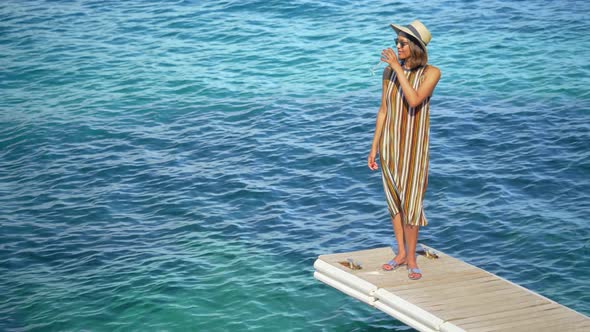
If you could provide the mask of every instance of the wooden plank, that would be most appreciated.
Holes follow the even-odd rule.
[[[454,323],[469,331],[474,330],[478,328],[481,329],[510,322],[526,320],[527,321],[534,321],[538,319],[541,319],[553,311],[562,311],[557,306],[546,310],[539,310],[536,308],[525,315],[518,314],[513,311],[505,311],[488,316],[484,318],[481,316],[473,316],[469,317],[470,321],[466,322],[465,320],[453,320]]]
[[[435,305],[427,303],[423,303],[420,307],[432,312],[440,312],[442,317],[446,320],[453,320],[458,318],[456,317],[477,316],[484,314],[517,310],[526,308],[537,307],[541,305],[547,305],[548,303],[542,300],[517,302],[504,303],[501,301],[496,300],[488,302],[486,301],[481,301],[471,300],[464,303],[458,304],[452,304],[444,303],[441,305]]]
[[[448,278],[448,276],[436,278],[431,278],[420,283],[420,289],[437,288],[444,288],[459,286],[467,282],[480,282],[485,281],[498,280],[494,276],[484,275],[480,273],[465,273],[458,277],[453,276]],[[396,293],[401,292],[405,290],[417,288],[415,284],[403,284],[387,287],[388,290]]]
[[[513,310],[495,313],[488,313],[481,315],[474,315],[463,318],[456,318],[451,320],[459,325],[467,327],[478,326],[482,326],[482,322],[496,322],[501,323],[525,317],[533,319],[541,317],[546,314],[546,312],[554,310],[560,311],[561,308],[553,306],[545,310],[540,310],[535,307],[530,307],[517,310]]]
[[[401,268],[393,272],[381,272],[384,273],[390,273],[392,276],[385,276],[384,280],[381,281],[379,286],[393,292],[403,291],[403,290],[416,288],[418,282],[421,287],[427,288],[430,287],[436,287],[445,284],[449,284],[467,282],[470,280],[476,280],[488,277],[477,272],[466,270],[460,275],[452,275],[439,273],[438,275],[429,270],[426,273],[424,268],[422,268],[423,276],[420,280],[416,281],[410,280],[407,275],[408,275],[406,268]]]
[[[569,315],[573,319],[578,317],[582,317],[590,322],[588,318],[576,312],[555,303],[551,302],[537,306],[530,306],[518,309],[498,311],[493,313],[488,312],[481,314],[472,314],[465,317],[456,317],[449,320],[462,326],[470,326],[472,325],[485,326],[487,322],[499,322],[497,323],[516,321],[520,321],[528,319],[533,320],[540,317],[543,317],[550,313],[559,313],[565,316]]]
[[[419,292],[425,296],[438,295],[436,294],[445,295],[456,295],[464,293],[469,293],[475,289],[484,291],[502,288],[506,289],[506,284],[497,279],[491,278],[493,279],[477,279],[472,281],[466,280],[460,283],[448,285],[444,283],[437,285],[433,285],[422,287],[422,283],[417,287],[416,286],[404,289],[385,287],[384,288],[397,294],[410,294]]]
[[[430,312],[437,312],[437,316],[438,316],[447,321],[454,321],[458,317],[482,316],[486,314],[500,313],[505,312],[524,309],[532,309],[528,312],[532,312],[546,308],[554,307],[549,303],[543,303],[531,305],[515,304],[510,304],[492,307],[485,304],[484,302],[478,305],[459,307],[451,307],[449,306],[445,309],[437,308],[433,308],[427,305],[422,305],[421,307]]]
[[[463,317],[468,310],[472,316],[474,310],[479,310],[487,312],[488,308],[498,307],[509,308],[513,310],[521,308],[536,306],[544,304],[548,304],[548,302],[542,299],[520,300],[514,299],[514,301],[504,301],[493,296],[496,294],[491,294],[487,297],[473,297],[475,298],[464,297],[464,302],[436,301],[431,302],[425,301],[417,301],[411,298],[404,298],[404,299],[417,305],[421,305],[425,310],[445,312],[444,316],[444,320],[455,319],[458,317]]]
[[[497,286],[478,289],[479,288],[470,288],[465,292],[458,292],[449,294],[441,292],[440,295],[435,293],[429,293],[425,294],[418,291],[414,295],[413,293],[399,294],[400,296],[410,298],[414,301],[419,301],[422,299],[432,299],[432,303],[440,302],[448,305],[455,304],[460,306],[464,303],[489,301],[498,300],[504,300],[504,303],[535,301],[540,299],[540,298],[524,293],[521,291],[505,287],[502,285],[495,285]],[[547,300],[543,300],[544,302],[548,302]]]
[[[450,314],[452,310],[457,312],[466,308],[470,308],[474,309],[479,307],[494,306],[502,306],[506,308],[517,309],[549,303],[545,300],[541,299],[524,299],[512,298],[508,301],[501,298],[499,299],[492,295],[488,297],[482,297],[472,298],[466,297],[462,298],[462,302],[453,302],[449,301],[447,302],[431,303],[425,302],[423,305],[424,309],[435,311],[445,311]],[[453,318],[451,316],[445,315],[445,319]]]
[[[416,289],[408,290],[401,292],[394,292],[403,298],[410,298],[414,301],[420,301],[423,299],[430,300],[433,302],[437,302],[442,301],[446,303],[449,299],[468,296],[470,297],[505,290],[507,289],[505,285],[497,281],[496,281],[485,284],[476,284],[472,285],[466,284],[461,287],[445,289],[439,289],[431,290],[427,289],[423,290],[418,287]]]
[[[530,319],[504,323],[502,324],[492,324],[485,327],[469,329],[469,331],[487,332],[502,331],[572,331],[572,329],[579,328],[579,324],[583,322],[583,318],[571,317],[561,317],[558,309],[557,312],[552,312],[536,320]]]
[[[547,302],[546,300],[542,300],[535,297],[531,299],[522,295],[522,293],[509,288],[505,288],[498,290],[489,292],[449,297],[440,302],[445,305],[451,305],[459,307],[466,305],[472,305],[485,302],[491,305],[497,302],[500,304],[504,303],[525,303],[532,300]]]

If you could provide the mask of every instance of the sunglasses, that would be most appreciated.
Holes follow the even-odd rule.
[[[394,41],[395,41],[395,45],[397,46],[398,44],[402,46],[400,47],[404,47],[410,43],[408,42],[402,41],[396,38]]]

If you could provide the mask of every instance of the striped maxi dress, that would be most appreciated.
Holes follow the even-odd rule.
[[[423,200],[428,181],[429,147],[429,108],[430,96],[419,105],[411,109],[406,101],[399,82],[394,71],[389,69],[384,72],[383,79],[388,81],[386,85],[387,89],[386,99],[387,113],[381,137],[379,155],[381,166],[384,188],[388,209],[392,218],[400,212],[403,224],[426,226],[427,222],[423,209]],[[411,70],[403,70],[412,88],[417,89],[423,80],[426,66]]]

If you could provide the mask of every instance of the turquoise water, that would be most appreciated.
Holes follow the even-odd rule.
[[[391,229],[379,173],[371,173],[366,166],[380,94],[380,77],[369,75],[383,48],[393,44],[390,22],[405,24],[418,17],[431,29],[430,60],[443,74],[432,101],[430,179],[424,207],[430,224],[421,230],[420,241],[590,315],[590,232],[587,221],[590,210],[590,71],[589,4],[582,1],[475,2],[433,1],[420,9],[411,2],[291,1],[135,1],[2,1],[0,11],[0,331],[47,330],[344,331],[411,330],[403,324],[313,279],[313,263],[318,254],[385,246],[391,241]]]

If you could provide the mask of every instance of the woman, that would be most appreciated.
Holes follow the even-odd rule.
[[[427,225],[422,204],[428,180],[429,142],[429,104],[430,98],[440,78],[440,69],[427,64],[427,51],[426,46],[431,39],[431,34],[420,21],[416,20],[407,26],[391,25],[397,34],[396,45],[398,57],[391,48],[383,50],[380,59],[390,65],[383,72],[381,105],[378,112],[372,147],[368,157],[368,167],[372,170],[377,170],[378,166],[375,160],[378,149],[387,204],[392,220],[395,237],[398,245],[397,255],[382,267],[386,270],[392,270],[407,264],[409,278],[413,280],[420,279],[422,275],[416,261],[416,247],[419,228]]]

